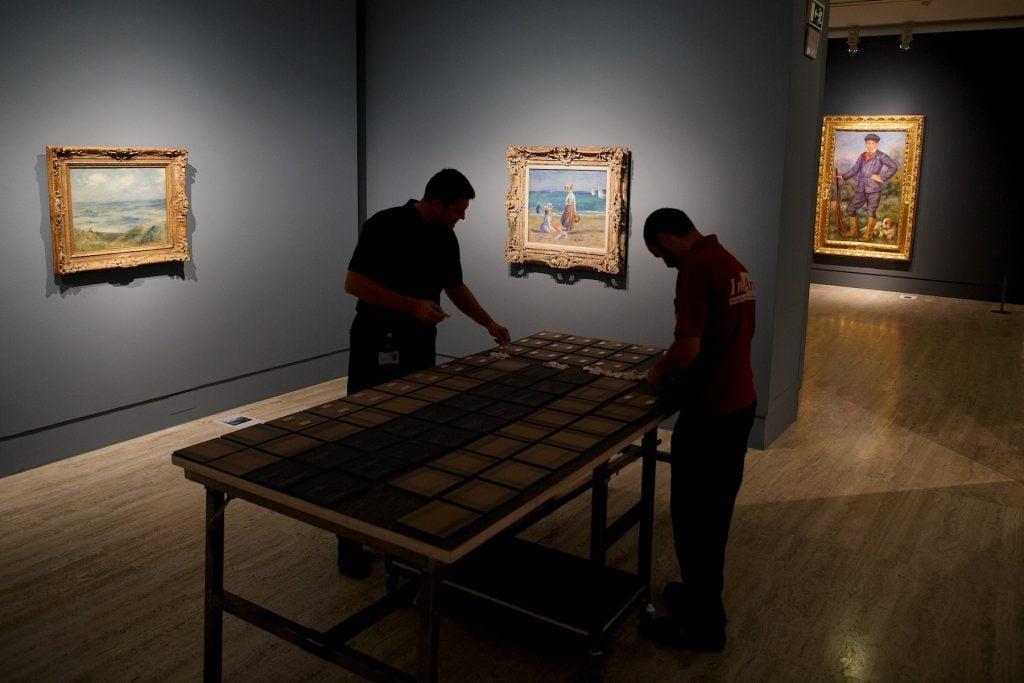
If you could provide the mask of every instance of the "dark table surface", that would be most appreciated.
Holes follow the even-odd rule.
[[[285,505],[290,498],[309,513],[324,512],[328,518],[358,520],[357,530],[372,528],[415,539],[439,549],[453,550],[515,511],[653,427],[673,411],[639,376],[664,349],[553,332],[539,332],[505,347],[474,354],[265,423],[244,428],[174,451],[173,461],[199,479],[249,491],[263,491]]]

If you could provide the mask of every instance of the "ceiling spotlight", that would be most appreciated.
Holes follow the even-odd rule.
[[[859,50],[859,30],[857,27],[849,28],[847,41],[848,47],[848,52],[851,54],[856,54]]]
[[[911,24],[906,24],[903,28],[900,38],[899,46],[901,51],[909,51],[912,38]]]

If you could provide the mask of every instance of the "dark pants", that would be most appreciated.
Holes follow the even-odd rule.
[[[857,191],[847,207],[847,212],[848,216],[855,216],[858,208],[866,203],[866,214],[870,217],[876,217],[876,213],[882,194],[881,192],[869,192]]]
[[[396,324],[373,321],[358,313],[350,330],[350,346],[348,376],[348,393],[354,393],[408,374],[432,367],[436,364],[436,326],[420,324]],[[380,353],[398,352],[398,363],[381,363]]]
[[[436,330],[435,326],[384,324],[357,314],[350,330],[350,344],[347,391],[351,394],[436,365]],[[346,554],[351,555],[361,552],[361,543],[337,535],[339,556]],[[388,354],[392,352],[398,352],[398,363],[381,363],[381,353]]]
[[[722,599],[725,551],[736,497],[742,481],[748,437],[752,427],[756,404],[752,404],[746,408],[731,414],[709,418],[680,417],[675,425],[671,442],[671,498],[670,505],[676,553],[680,568],[688,617],[703,627],[725,627],[725,614]]]

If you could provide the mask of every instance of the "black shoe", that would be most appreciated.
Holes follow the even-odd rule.
[[[700,618],[697,600],[689,593],[681,582],[672,581],[667,583],[663,589],[662,598],[668,613],[678,619],[684,620],[695,617]],[[727,622],[724,611],[720,606],[711,605],[704,616],[709,621],[722,621],[723,627]]]
[[[362,579],[369,577],[372,572],[370,556],[363,550],[362,544],[338,537],[338,548],[337,565],[340,572],[349,578]]]
[[[688,602],[685,589],[682,583],[673,581],[666,584],[663,590],[662,597],[666,608],[669,614],[678,618],[685,614]]]
[[[673,617],[660,617],[653,620],[646,630],[648,636],[658,644],[674,648],[699,652],[719,653],[724,649],[726,642],[725,628],[718,628],[698,629],[686,626],[681,622]]]

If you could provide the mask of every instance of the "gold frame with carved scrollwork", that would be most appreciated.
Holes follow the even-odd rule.
[[[54,273],[64,275],[84,271],[118,268],[129,268],[147,264],[172,261],[189,261],[190,255],[187,234],[187,219],[189,204],[186,194],[187,150],[179,148],[124,148],[47,146],[47,160]],[[93,171],[98,183],[107,182],[106,196],[116,198],[118,181],[128,187],[133,179],[130,169],[163,169],[163,189],[158,198],[148,200],[158,214],[166,213],[166,229],[161,232],[155,224],[147,229],[144,225],[134,226],[119,233],[81,230],[76,236],[72,173]],[[119,174],[107,173],[114,169],[126,169]],[[87,238],[91,239],[90,247],[82,248]],[[96,206],[107,202],[95,201]]]
[[[506,262],[538,264],[561,270],[588,269],[611,274],[624,272],[628,225],[629,150],[619,147],[573,147],[511,146],[506,151],[511,184],[506,196],[506,210],[509,226],[509,237],[505,248]],[[605,180],[605,189],[594,188],[593,192],[603,192],[603,215],[589,216],[589,222],[597,225],[584,240],[576,238],[585,234],[582,230],[574,235],[571,228],[565,239],[557,239],[561,232],[542,235],[530,225],[530,175],[532,170],[551,173],[566,172],[603,172]]]
[[[880,115],[876,116],[825,116],[823,124],[819,167],[813,252],[817,254],[909,261],[914,237],[924,120],[924,115],[896,116]],[[857,209],[856,229],[849,222],[845,206],[856,194],[856,177],[840,181],[836,176],[852,171],[851,165],[864,150],[864,136],[872,132],[881,138],[877,151],[886,152],[896,163],[898,171],[886,182],[874,221],[869,222],[864,206]]]

